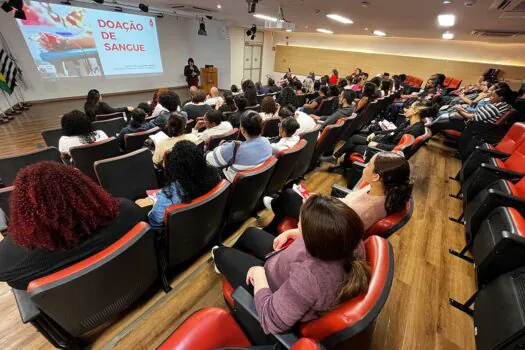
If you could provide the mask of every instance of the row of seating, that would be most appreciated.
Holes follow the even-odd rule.
[[[458,174],[451,179],[459,181],[461,185],[460,191],[451,197],[463,200],[464,212],[457,218],[449,218],[453,221],[465,226],[466,245],[460,252],[450,249],[450,253],[474,264],[477,278],[477,291],[468,300],[462,303],[450,298],[450,304],[474,317],[476,344],[478,349],[514,348],[522,343],[522,335],[525,330],[525,315],[522,306],[525,301],[525,221],[525,123],[516,123],[509,130],[500,142],[494,146],[484,144],[478,147],[463,164]],[[469,251],[472,257],[468,256]]]

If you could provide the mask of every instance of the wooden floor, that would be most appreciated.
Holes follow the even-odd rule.
[[[389,239],[395,250],[395,275],[392,289],[387,303],[370,331],[371,349],[474,349],[473,323],[471,318],[450,306],[447,301],[450,296],[465,301],[474,291],[474,267],[448,254],[448,248],[461,248],[464,243],[463,227],[447,220],[448,215],[457,216],[461,210],[460,202],[448,197],[448,193],[457,191],[458,185],[447,180],[449,175],[455,174],[460,165],[458,160],[448,157],[450,151],[439,142],[433,140],[411,159],[414,188],[415,209],[411,220],[403,229]],[[109,327],[91,337],[93,349],[152,349],[158,346],[186,317],[199,308],[212,305],[223,306],[220,279],[214,272],[210,254],[206,253],[182,273],[172,278],[171,283],[173,290],[168,294],[155,291]],[[44,143],[39,134],[44,129],[59,127],[59,115],[74,108],[81,108],[83,101],[73,100],[35,105],[31,110],[8,125],[0,125],[0,156],[11,155],[34,149]],[[10,288],[6,284],[0,283],[0,349],[47,349],[51,348],[44,338],[29,325],[22,325]],[[343,183],[342,178],[319,169],[308,175],[306,185],[310,191],[328,194],[332,183]],[[113,106],[136,105],[140,102],[152,98],[150,93],[109,97],[105,100]],[[261,218],[259,222],[254,219],[249,220],[225,243],[229,246],[248,225],[263,226],[273,215],[265,209],[260,214]]]

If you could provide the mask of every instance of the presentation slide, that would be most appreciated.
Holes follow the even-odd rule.
[[[159,74],[163,72],[155,18],[119,12],[114,12],[34,1],[25,1],[25,11],[27,20],[17,20],[33,59],[43,78],[53,78],[95,76],[113,76],[151,74]]]

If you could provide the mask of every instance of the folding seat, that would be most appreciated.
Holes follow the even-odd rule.
[[[119,117],[125,119],[123,120],[127,120],[126,113],[124,112],[116,112],[114,113],[105,114],[97,115],[96,114],[95,121],[99,121],[111,119]]]
[[[444,87],[448,87],[452,81],[453,79],[454,78],[450,77],[447,76],[444,81],[443,86]]]
[[[248,110],[252,110],[255,111],[259,113],[260,111],[260,104],[256,104],[258,105],[250,106],[248,106],[244,109]]]
[[[257,103],[260,104],[261,104],[263,99],[265,99],[263,98],[269,95],[266,94],[262,94],[264,95],[257,95]]]
[[[159,127],[154,127],[154,128],[144,131],[126,134],[124,137],[125,149],[126,152],[131,152],[139,149],[144,146],[144,142],[148,139],[150,135],[153,135],[161,131]]]
[[[342,129],[344,122],[344,118],[340,118],[335,124],[329,125],[324,128],[319,137],[317,141],[313,156],[312,155],[311,166],[309,167],[314,168],[319,164],[319,157],[323,155],[326,152],[333,149],[338,139],[338,135]]]
[[[301,134],[300,137],[308,142],[300,154],[296,164],[290,176],[290,180],[294,180],[302,178],[309,169],[313,155],[317,142],[320,127],[316,126],[315,128],[310,131]]]
[[[368,291],[336,307],[319,318],[308,322],[302,323],[296,328],[297,336],[304,337],[319,341],[328,349],[344,343],[345,349],[349,347],[347,341],[367,328],[379,314],[387,300],[391,288],[394,271],[394,257],[392,245],[385,239],[378,236],[371,236],[364,241],[367,259],[370,268],[371,276]],[[254,302],[253,297],[241,286],[234,291],[231,285],[223,278],[223,291],[226,303],[234,308],[235,316],[250,339],[260,339],[264,336],[258,323],[249,323],[249,318],[246,314],[246,307],[239,307],[238,304],[245,305]]]
[[[62,130],[63,129],[60,128],[56,129],[51,129],[45,130],[41,132],[41,135],[47,147],[54,147],[58,149],[59,141],[59,140],[63,135]]]
[[[237,139],[239,133],[239,129],[235,128],[223,134],[219,135],[215,135],[210,137],[206,145],[206,150],[210,151],[214,150],[217,146],[219,146],[221,142],[233,141]]]
[[[334,110],[334,100],[337,104],[338,102],[338,96],[333,96],[323,99],[317,109],[317,115],[322,116],[330,115],[334,112],[336,108]]]
[[[455,90],[459,88],[462,82],[462,80],[457,79],[453,78],[449,85],[449,87],[451,90]]]
[[[41,149],[27,153],[14,156],[11,156],[0,158],[0,181],[6,186],[10,186],[13,182],[19,170],[20,170],[26,166],[34,164],[43,161],[52,161],[61,162],[61,155],[57,148],[53,147],[46,147]]]
[[[92,125],[94,130],[99,130],[104,131],[108,137],[117,136],[117,135],[122,129],[126,124],[126,121],[121,117],[116,117],[118,118],[114,118],[101,121],[96,121],[92,123]]]
[[[251,348],[252,344],[232,315],[227,310],[215,307],[205,307],[192,314],[159,346],[158,350],[193,350],[197,349],[202,350],[230,349],[234,348],[238,350]],[[321,345],[316,341],[305,338],[299,339],[291,333],[277,336],[276,342],[287,348],[294,350],[322,350]]]
[[[94,162],[94,168],[98,181],[102,187],[114,197],[122,197],[135,200],[146,196],[146,191],[159,188],[159,185],[153,164],[151,152],[145,148],[127,154]]]
[[[302,138],[295,146],[282,151],[276,154],[277,162],[275,169],[267,185],[263,195],[268,196],[276,194],[283,188],[294,169],[301,153],[307,145],[307,141]]]
[[[110,246],[88,258],[49,275],[30,282],[26,291],[12,289],[23,323],[31,322],[55,347],[71,349],[83,348],[84,344],[77,338],[115,318],[141,297],[145,291],[149,289],[159,276],[155,246],[155,235],[146,223],[141,222]]]
[[[297,95],[296,101],[297,101],[295,105],[296,108],[303,107],[306,102],[307,96],[308,95]]]
[[[338,140],[346,141],[352,136],[360,131],[364,127],[377,117],[381,109],[380,99],[378,99],[367,105],[363,111],[355,117],[349,117],[345,118],[345,123],[340,133],[339,132]],[[351,121],[351,124],[346,123],[347,119]]]
[[[238,172],[232,182],[232,188],[227,211],[225,225],[237,223],[245,220],[253,213],[265,189],[277,163],[277,158],[272,156],[261,165],[249,170]]]
[[[174,267],[196,256],[215,239],[219,238],[218,235],[222,228],[225,212],[232,185],[226,180],[221,180],[212,190],[188,203],[182,203],[169,206],[166,210],[164,217],[168,267]]]
[[[119,144],[117,139],[113,137],[108,139],[88,144],[77,146],[70,148],[70,153],[74,163],[75,167],[98,183],[98,180],[94,168],[94,164],[96,161],[114,157],[120,155]]]
[[[411,158],[421,147],[431,139],[432,135],[431,131],[429,128],[425,128],[425,133],[422,135],[415,138],[413,143],[411,147],[407,147],[403,150],[401,150],[407,160]],[[399,146],[397,147],[403,147],[401,146],[397,145]]]
[[[274,137],[279,136],[279,127],[281,120],[279,117],[273,117],[264,120],[262,126],[262,136],[267,137]]]

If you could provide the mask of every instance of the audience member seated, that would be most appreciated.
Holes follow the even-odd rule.
[[[256,90],[258,96],[265,95],[269,92],[268,89],[268,87],[262,85],[261,81],[257,81],[255,84]]]
[[[369,185],[359,190],[355,191],[340,199],[360,216],[366,230],[380,220],[387,216],[402,210],[411,196],[412,186],[410,179],[410,167],[408,161],[402,156],[392,152],[381,152],[374,155],[364,168],[362,179]],[[270,197],[264,197],[263,201],[266,207],[274,212],[275,216],[271,223],[264,228],[268,232],[276,235],[279,223],[286,217],[298,219],[304,199],[300,194],[293,189],[288,189],[283,191],[281,195],[274,199]],[[279,236],[286,237],[290,235],[284,233]]]
[[[164,108],[159,103],[159,96],[170,91],[168,88],[160,88],[156,90],[155,90],[152,101],[151,100],[150,107],[151,113],[148,114],[153,117],[157,117],[159,114]],[[146,111],[145,109],[142,110]]]
[[[509,94],[509,89],[501,88],[492,93],[489,100],[489,103],[481,106],[473,112],[468,112],[464,107],[460,106],[456,107],[457,112],[453,115],[458,119],[449,118],[435,121],[430,127],[433,135],[444,130],[450,130],[463,131],[468,123],[476,122],[479,123],[493,124],[503,115],[508,112],[511,107],[508,102]]]
[[[223,102],[216,105],[214,108],[222,113],[229,112],[233,112],[237,110],[237,106],[235,104],[234,97],[231,91],[226,91],[223,96]]]
[[[235,85],[231,85],[230,91],[231,91],[234,96],[236,96],[240,94],[242,94],[242,90],[238,90],[240,89]]]
[[[172,112],[176,112],[180,107],[180,98],[176,92],[170,90],[162,94],[159,98],[158,104],[162,106],[162,109],[158,116],[151,122],[156,126],[160,127],[162,129],[164,128]],[[187,115],[185,112],[181,114],[187,119]]]
[[[148,130],[156,126],[152,123],[145,121],[147,114],[141,109],[137,108],[131,112],[131,118],[130,123],[121,130],[118,135],[119,144],[121,149],[125,149],[125,135],[127,134],[139,132]]]
[[[388,96],[390,93],[393,87],[393,81],[390,79],[384,79],[381,81],[381,85],[380,88],[383,93],[382,92],[382,96]]]
[[[102,97],[98,90],[93,89],[88,92],[86,101],[84,105],[84,110],[86,114],[90,121],[95,121],[96,115],[109,114],[119,112],[131,112],[133,109],[133,107],[129,107],[113,108],[106,103],[102,101]]]
[[[71,147],[73,147],[85,144],[89,144],[97,141],[104,140],[108,138],[104,131],[98,130],[94,130],[91,122],[85,114],[78,110],[74,110],[63,115],[61,119],[62,135],[59,140],[58,147],[63,157],[68,158],[70,154],[69,151]]]
[[[206,99],[205,104],[206,104],[213,107],[219,104],[219,105],[223,103],[223,98],[219,96],[219,92],[218,88],[214,87],[213,86],[210,90],[210,94],[208,98]]]
[[[182,203],[189,203],[193,200],[207,193],[216,186],[221,179],[218,169],[207,164],[203,151],[191,141],[183,140],[175,144],[171,151],[167,154],[165,187],[156,195],[155,200],[148,198],[136,200],[136,203],[142,207],[148,208],[153,205],[148,215],[149,224],[154,228],[160,229],[164,227],[164,222],[165,210],[172,205]]]
[[[355,77],[353,81],[353,83],[350,87],[351,90],[356,91],[362,91],[363,88],[365,83],[366,82],[364,77],[362,76],[358,77]]]
[[[377,96],[376,97],[375,91],[376,93],[376,86],[374,83],[370,82],[366,82],[363,87],[362,90],[362,95],[358,102],[356,107],[354,111],[356,113],[361,113],[369,103],[373,102]]]
[[[280,106],[286,106],[292,104],[290,105],[296,106],[297,104],[297,97],[292,87],[288,86],[287,86],[282,89],[282,90],[280,95],[278,99],[278,102]]]
[[[203,117],[205,113],[212,109],[212,107],[205,103],[206,97],[206,93],[202,90],[198,90],[192,100],[193,103],[189,103],[185,105],[182,109],[183,112],[186,112],[189,120],[195,120],[198,118]]]
[[[14,183],[15,187],[11,195],[8,235],[0,242],[0,281],[6,282],[13,288],[24,290],[31,281],[62,269],[97,253],[112,244],[145,218],[145,212],[130,200],[113,198],[103,189],[84,174],[74,168],[55,162],[44,161],[24,168],[18,173]]]
[[[265,96],[262,101],[261,103],[260,110],[260,115],[263,120],[277,116],[278,111],[278,107],[273,97],[271,96]]]
[[[151,113],[151,107],[149,103],[145,102],[142,102],[138,104],[136,108],[139,108],[143,110],[146,114],[148,117]]]
[[[295,106],[289,105],[280,109],[278,114],[281,120],[287,117],[294,117],[299,124],[299,128],[296,132],[296,135],[299,135],[303,133],[308,132],[314,129],[317,125],[314,119],[305,113],[300,111],[296,111]]]
[[[357,296],[368,289],[370,273],[362,240],[364,230],[362,221],[353,210],[335,198],[318,195],[314,195],[307,200],[303,206],[300,217],[299,234],[290,246],[267,259],[265,257],[275,249],[282,248],[284,244],[270,234],[256,227],[249,227],[232,248],[224,247],[215,247],[212,251],[216,267],[234,288],[245,287],[254,295],[256,307],[263,331],[268,334],[282,333],[291,330],[297,323],[317,319],[320,315]]]
[[[222,169],[225,178],[231,182],[234,178],[237,172],[251,169],[264,163],[272,154],[272,149],[268,140],[261,136],[262,130],[262,119],[256,111],[247,110],[242,115],[240,121],[240,131],[247,141],[241,143],[236,141],[225,143],[215,149],[207,154],[206,158],[209,164]]]
[[[163,163],[165,154],[171,150],[178,142],[185,140],[195,143],[199,143],[199,138],[193,134],[185,134],[186,119],[178,112],[172,112],[172,113],[165,128],[165,133],[169,138],[162,141],[156,145],[153,157],[153,162],[157,165],[162,165]]]
[[[304,89],[307,94],[315,92],[314,91],[315,74],[314,72],[310,72],[309,74],[304,80],[302,84]]]
[[[304,104],[303,109],[304,113],[311,114],[317,110],[323,100],[328,97],[329,93],[329,89],[328,86],[321,86],[319,90],[319,95],[308,103]]]
[[[405,134],[410,134],[416,138],[424,134],[425,130],[423,119],[429,116],[433,111],[433,107],[431,102],[426,100],[419,100],[411,105],[409,109],[405,110],[406,121],[397,128],[393,130],[378,131],[367,136],[359,135],[354,135],[338,150],[331,156],[323,156],[319,159],[323,161],[335,164],[341,156],[345,155],[345,163],[347,160],[347,155],[356,152],[362,155],[365,155],[369,147],[373,147],[389,151],[394,148]]]
[[[332,69],[332,74],[329,79],[328,81],[329,85],[335,85],[337,84],[339,80],[338,73],[337,69]]]
[[[194,104],[193,99],[199,90],[200,89],[196,86],[192,86],[189,88],[189,92],[190,94],[188,99],[182,103],[182,107],[186,106],[188,104]]]
[[[268,78],[268,93],[275,93],[280,91],[280,88],[276,85],[274,80],[272,78]]]
[[[279,152],[294,146],[299,142],[300,138],[296,133],[299,128],[299,123],[292,117],[287,117],[282,120],[279,126],[279,133],[280,139],[276,142],[271,144],[273,154],[279,153]]]
[[[247,106],[255,106],[258,104],[256,87],[252,80],[247,79],[249,80],[245,80],[242,84],[242,88],[244,97],[247,99]]]
[[[345,89],[339,94],[339,103],[340,107],[332,114],[328,116],[322,116],[310,115],[310,117],[316,120],[321,120],[323,123],[323,128],[329,125],[335,124],[340,118],[344,117],[348,117],[352,115],[354,110],[354,106],[352,104],[356,96],[355,92],[351,90]]]
[[[232,125],[227,121],[223,121],[223,116],[221,112],[215,110],[211,110],[206,113],[202,121],[200,119],[192,130],[192,134],[197,136],[198,139],[204,142],[208,142],[211,136],[222,135],[233,129]],[[198,131],[201,129],[205,127],[206,129],[200,132]]]
[[[294,91],[296,94],[296,96],[304,95],[302,83],[298,80],[296,80],[293,85],[294,89]]]
[[[240,124],[240,119],[243,114],[246,110],[247,104],[248,106],[248,100],[242,95],[240,95],[235,97],[234,101],[236,106],[237,106],[237,110],[231,114],[229,115],[228,120],[232,126],[234,128],[238,128]]]

